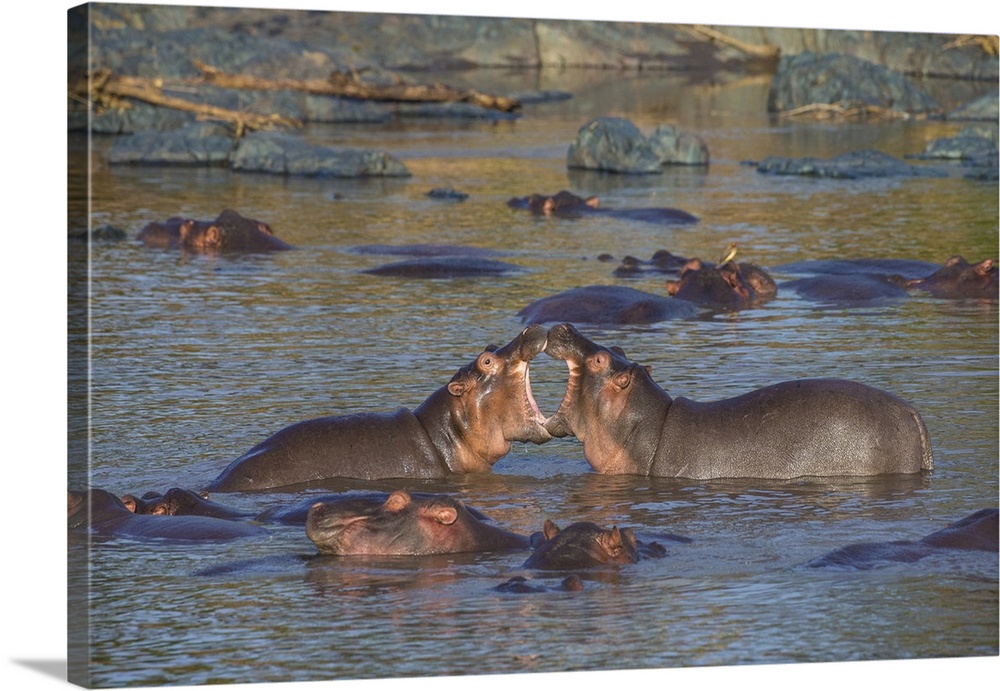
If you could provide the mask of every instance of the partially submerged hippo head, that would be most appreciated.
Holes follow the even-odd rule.
[[[555,569],[573,569],[612,564],[629,564],[639,562],[639,552],[636,538],[631,529],[614,527],[609,530],[590,522],[575,523],[562,530],[550,520],[546,520],[543,529],[545,541],[537,546],[532,554],[524,564],[524,568]]]
[[[599,199],[595,196],[584,198],[574,194],[566,190],[562,190],[554,195],[544,195],[536,193],[525,197],[511,199],[507,205],[517,208],[525,208],[535,214],[548,216],[555,215],[574,216],[584,212],[588,212],[599,207]]]
[[[574,436],[583,444],[588,462],[599,464],[600,472],[618,473],[634,472],[630,454],[643,445],[654,445],[660,440],[632,434],[638,424],[665,418],[670,402],[659,395],[662,391],[651,378],[649,368],[630,361],[620,347],[607,348],[590,341],[571,324],[565,323],[550,328],[545,351],[549,356],[567,361],[569,372],[566,392],[557,410],[544,424],[553,437]]]
[[[234,210],[226,209],[213,221],[203,221],[173,216],[164,223],[155,222],[147,224],[137,236],[146,246],[169,248],[179,248],[192,253],[215,254],[234,252],[254,253],[289,250],[292,246],[276,237],[270,227],[266,223],[242,216]]]
[[[316,503],[310,508],[306,521],[306,533],[322,553],[334,555],[420,555],[503,550],[525,548],[528,544],[528,538],[501,529],[484,522],[469,510],[462,501],[443,495],[413,496],[404,491],[395,491],[384,501],[371,496]]]
[[[694,258],[690,260],[680,269],[678,281],[666,281],[667,291],[671,296],[699,304],[725,309],[744,309],[753,306],[760,301],[773,297],[777,291],[776,284],[767,272],[754,264],[729,260],[715,265]]]
[[[447,410],[452,422],[448,427],[461,435],[463,443],[462,449],[473,452],[478,458],[497,460],[509,452],[512,441],[542,443],[552,439],[544,426],[545,418],[540,411],[531,390],[529,370],[529,363],[545,346],[547,335],[545,328],[539,325],[530,325],[504,347],[489,346],[471,363],[459,369],[444,389],[453,399]],[[429,399],[414,412],[421,419],[428,410],[444,410]]]
[[[943,267],[925,278],[908,281],[908,287],[927,291],[936,298],[955,299],[972,298],[998,300],[998,268],[994,259],[987,259],[974,265],[957,255],[950,258]]]

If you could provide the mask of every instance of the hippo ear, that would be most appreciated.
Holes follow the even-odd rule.
[[[169,515],[169,511],[165,504],[161,503],[156,504],[152,509],[150,513],[154,515]]]
[[[954,255],[948,259],[944,266],[948,267],[953,266],[960,263],[966,263],[966,260],[960,255]]]
[[[616,374],[613,378],[613,384],[620,390],[627,388],[631,382],[631,374],[627,371]]]
[[[205,230],[204,241],[207,246],[218,247],[221,243],[221,233],[217,225],[213,223]]]
[[[627,356],[625,352],[621,347],[617,346],[613,346],[608,349],[615,353],[616,353],[627,359]]]
[[[402,510],[410,503],[411,499],[410,495],[406,492],[398,489],[391,494],[383,505],[386,510],[393,512],[397,512]]]
[[[669,280],[665,282],[665,286],[667,294],[671,296],[675,295],[680,289],[680,285],[679,281]]]
[[[975,266],[975,272],[982,276],[986,276],[993,270],[994,266],[994,259],[986,259]]]
[[[466,385],[461,381],[452,381],[447,385],[448,390],[453,396],[460,397],[465,393],[466,389]]]
[[[592,196],[585,199],[584,203],[588,206],[592,208],[599,208],[599,200],[597,196]]]
[[[457,520],[458,512],[454,507],[448,506],[435,506],[430,511],[433,518],[439,523],[443,525],[451,525]]]
[[[548,519],[546,519],[543,526],[543,533],[546,539],[546,540],[550,540],[556,536],[560,531],[558,527],[555,523]]]
[[[180,242],[182,243],[186,242],[192,230],[196,226],[196,221],[192,219],[187,219],[181,223],[178,230]]]
[[[620,547],[622,544],[622,540],[621,533],[617,527],[618,526],[613,526],[609,536],[609,543],[611,547]]]
[[[120,499],[127,509],[132,512],[135,513],[137,507],[136,498],[132,495],[123,495]]]
[[[648,365],[645,365],[644,368],[646,370],[647,374],[651,375],[652,371],[652,367]]]
[[[198,494],[200,495],[202,499],[207,500],[205,501],[210,500],[210,494],[206,491],[202,491]]]
[[[632,529],[628,528],[624,528],[626,529],[621,529],[620,533],[623,544],[630,546],[633,550],[637,548],[637,540]]]

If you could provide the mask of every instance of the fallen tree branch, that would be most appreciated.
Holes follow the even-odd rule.
[[[163,93],[163,80],[114,75],[110,70],[105,69],[99,71],[92,76],[89,87],[83,87],[83,93],[87,93],[91,101],[119,108],[124,105],[120,99],[129,98],[146,102],[158,106],[194,113],[200,117],[230,122],[235,125],[237,138],[241,136],[245,130],[263,130],[281,127],[297,128],[303,126],[299,120],[278,114],[270,114],[264,115],[240,111],[235,111],[211,105],[196,103]]]
[[[520,103],[515,99],[487,94],[471,89],[458,89],[439,84],[423,85],[396,84],[390,85],[365,84],[353,75],[342,73],[334,73],[327,79],[298,80],[294,79],[270,79],[246,75],[226,73],[199,61],[194,61],[195,67],[202,72],[202,82],[223,88],[265,90],[290,90],[303,91],[312,94],[388,102],[465,102],[504,112],[510,112],[520,107]]]
[[[730,46],[750,55],[766,58],[777,58],[781,50],[776,46],[753,44],[745,42],[703,25],[675,25],[675,28],[679,29],[700,40],[715,42]]]
[[[850,118],[873,117],[891,119],[911,119],[913,114],[870,104],[856,103],[835,103],[831,104],[815,103],[779,112],[779,117],[798,117],[809,116],[819,118]]]

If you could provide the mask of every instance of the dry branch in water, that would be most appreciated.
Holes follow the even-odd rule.
[[[247,130],[264,130],[279,127],[301,127],[302,123],[296,119],[278,114],[263,115],[226,109],[206,104],[195,103],[178,97],[163,94],[163,80],[114,75],[110,70],[102,69],[93,75],[88,87],[83,87],[82,92],[89,95],[90,100],[108,107],[123,108],[126,104],[123,99],[130,98],[146,102],[157,106],[192,112],[203,118],[232,122],[236,127],[236,136],[240,137]]]
[[[717,42],[734,48],[750,55],[767,58],[777,58],[781,51],[776,46],[752,44],[745,42],[703,25],[675,25],[675,28],[679,29],[700,40]]]
[[[815,103],[779,112],[780,117],[801,117],[808,116],[816,118],[857,118],[870,117],[890,119],[910,119],[914,116],[909,113],[869,104],[845,103],[835,103],[831,104]]]
[[[471,89],[458,89],[439,84],[423,85],[398,84],[386,85],[367,84],[358,80],[355,76],[343,73],[332,73],[328,79],[297,80],[293,79],[269,79],[247,75],[225,73],[209,65],[195,61],[195,65],[202,73],[202,82],[226,88],[241,89],[270,90],[280,89],[302,91],[317,95],[322,95],[388,102],[465,102],[508,113],[521,106],[515,99],[487,94]]]

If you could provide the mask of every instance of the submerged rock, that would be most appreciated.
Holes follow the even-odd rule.
[[[367,177],[371,176],[404,177],[411,175],[408,169],[399,161],[386,152],[372,149],[337,148],[309,144],[303,137],[277,132],[256,132],[246,135],[241,141],[230,159],[233,170],[291,175],[307,175],[341,177]]]
[[[146,131],[119,137],[108,151],[108,162],[114,164],[174,164],[203,165],[227,163],[233,148],[233,131],[224,125],[209,123],[192,123],[176,129],[167,131]]]
[[[706,164],[708,160],[708,147],[699,137],[678,130],[675,126],[664,125],[657,128],[651,137],[644,136],[637,126],[627,119],[615,117],[601,117],[587,123],[580,128],[567,153],[567,165],[571,168],[580,168],[630,174],[650,174],[661,173],[664,165],[675,164]]]
[[[797,175],[834,178],[851,179],[878,177],[946,177],[948,172],[935,168],[910,165],[899,159],[879,151],[868,150],[857,152],[852,152],[829,159],[809,157],[797,158],[769,157],[758,163],[756,168],[758,172],[776,175]]]

